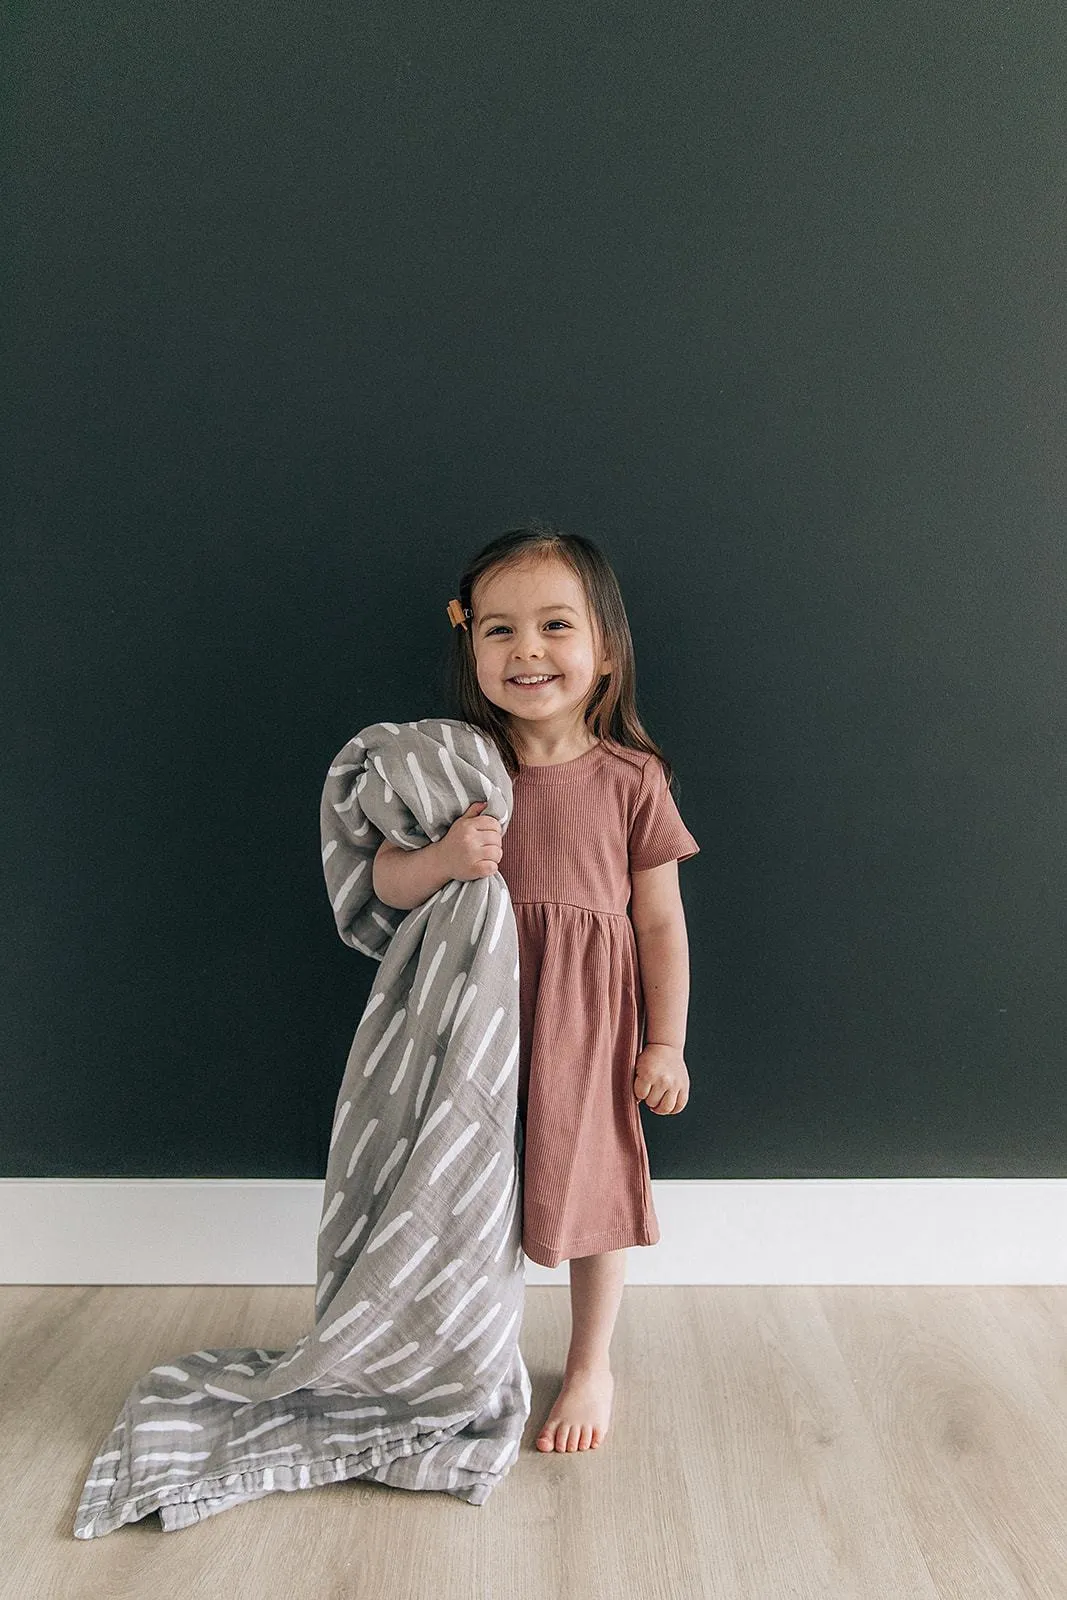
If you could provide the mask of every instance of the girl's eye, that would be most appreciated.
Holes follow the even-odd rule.
[[[552,626],[555,622],[564,627],[571,626],[563,619],[551,619],[549,623],[546,623],[546,626]],[[491,636],[507,625],[496,625],[488,630],[485,637]]]

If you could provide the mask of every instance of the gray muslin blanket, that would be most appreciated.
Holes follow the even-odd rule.
[[[519,960],[515,916],[503,876],[450,882],[411,912],[388,907],[372,891],[372,860],[383,837],[412,850],[438,840],[476,799],[506,827],[512,813],[511,782],[493,741],[465,721],[428,719],[368,726],[346,744],[331,764],[321,796],[322,863],[337,930],[345,944],[381,963],[349,1053],[334,1114],[318,1236],[314,1326],[289,1349],[201,1349],[156,1366],[136,1383],[92,1465],[76,1515],[74,1536],[91,1539],[158,1510],[164,1530],[174,1530],[269,1493],[364,1477],[410,1490],[439,1490],[481,1506],[517,1458],[531,1400],[529,1377],[518,1344],[524,1301],[521,1188],[522,1129],[518,1114]]]

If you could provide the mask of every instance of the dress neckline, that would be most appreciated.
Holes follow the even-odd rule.
[[[529,784],[542,785],[551,785],[566,781],[572,776],[578,776],[585,772],[581,764],[589,762],[589,758],[603,750],[604,741],[601,740],[578,756],[562,762],[542,764],[533,764],[521,763],[516,777]]]

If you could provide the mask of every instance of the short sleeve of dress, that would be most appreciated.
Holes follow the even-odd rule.
[[[700,847],[685,825],[668,787],[662,764],[655,755],[650,755],[645,765],[629,833],[629,864],[631,870],[646,870],[672,860],[684,860],[699,852]]]

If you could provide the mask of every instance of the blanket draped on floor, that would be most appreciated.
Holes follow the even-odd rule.
[[[524,1303],[521,1198],[521,1124],[518,1117],[519,957],[514,910],[502,875],[450,882],[410,912],[392,909],[373,894],[371,862],[383,837],[411,850],[438,841],[475,800],[505,828],[513,808],[511,782],[494,742],[466,721],[428,719],[368,726],[345,745],[331,764],[321,796],[322,862],[337,929],[344,943],[381,963],[350,1050],[334,1114],[318,1237],[314,1327],[284,1352],[253,1348],[201,1350],[154,1367],[134,1387],[93,1463],[76,1515],[74,1536],[91,1539],[158,1510],[164,1531],[179,1529],[256,1497],[360,1477],[411,1490],[439,1490],[481,1506],[517,1458],[532,1395],[518,1340]]]

